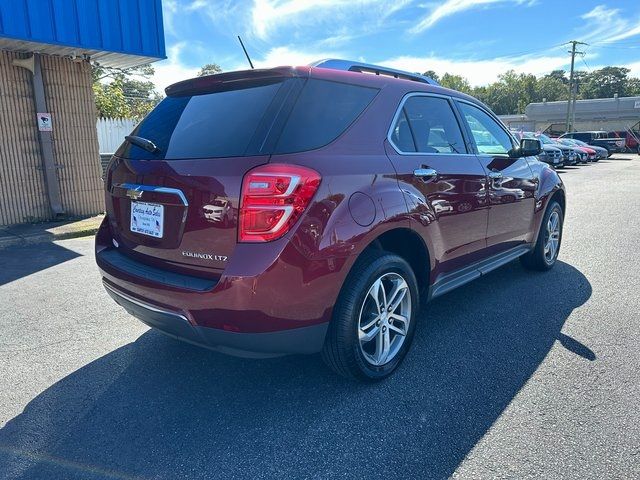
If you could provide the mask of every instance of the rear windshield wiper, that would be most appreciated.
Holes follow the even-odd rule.
[[[129,135],[124,138],[131,143],[152,153],[157,153],[160,151],[156,145],[152,141],[142,137]]]

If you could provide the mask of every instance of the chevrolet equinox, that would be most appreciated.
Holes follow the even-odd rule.
[[[257,357],[320,352],[328,365],[341,375],[367,380],[383,379],[398,367],[410,347],[416,327],[420,305],[518,258],[527,269],[548,270],[555,265],[561,241],[565,203],[564,185],[553,169],[538,160],[540,141],[524,138],[519,143],[487,107],[466,94],[442,88],[430,78],[381,67],[339,60],[326,60],[307,67],[285,67],[223,73],[179,82],[166,89],[166,98],[139,124],[114,155],[105,174],[106,216],[96,236],[96,257],[107,293],[120,305],[144,323],[174,337],[229,354]]]

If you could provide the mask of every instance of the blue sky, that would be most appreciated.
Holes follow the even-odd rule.
[[[582,49],[586,55],[577,58],[577,69],[592,70],[608,64],[632,68],[632,74],[640,77],[640,1],[631,0],[307,0],[162,0],[168,60],[154,64],[157,72],[154,81],[159,88],[194,75],[202,64],[216,62],[226,71],[248,68],[236,37],[241,35],[256,66],[301,65],[322,58],[333,57],[353,59],[413,71],[434,70],[439,73],[449,72],[463,75],[474,85],[488,84],[508,69],[540,75],[559,68],[568,69],[569,56],[563,43],[573,39],[590,43]]]

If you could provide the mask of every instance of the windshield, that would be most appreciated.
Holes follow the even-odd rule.
[[[531,133],[531,137],[528,138],[531,138],[538,139],[543,143],[541,144],[550,145],[555,145],[556,143],[547,136],[544,134],[535,134]]]

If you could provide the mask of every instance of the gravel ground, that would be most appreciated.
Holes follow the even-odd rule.
[[[338,378],[325,368],[318,356],[255,360],[231,358],[176,341],[143,327],[112,302],[103,289],[94,263],[91,238],[4,249],[0,258],[0,479],[262,478],[626,478],[640,478],[640,287],[640,156],[628,156],[563,170],[569,202],[560,261],[552,272],[532,274],[515,262],[433,302],[422,314],[412,351],[394,376],[381,384],[361,385]]]

